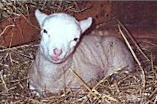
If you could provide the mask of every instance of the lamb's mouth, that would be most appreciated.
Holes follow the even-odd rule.
[[[57,64],[61,63],[63,61],[59,60],[51,60],[52,63]]]
[[[63,62],[67,59],[69,55],[67,53],[62,57],[54,57],[56,58],[49,57],[50,61],[55,64],[59,64]]]
[[[54,58],[56,59],[51,59],[51,60],[54,64],[58,64],[63,62],[64,60],[64,58]]]

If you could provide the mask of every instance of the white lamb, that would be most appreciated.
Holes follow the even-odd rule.
[[[89,86],[93,82],[116,71],[119,68],[127,67],[125,68],[131,71],[134,67],[134,61],[131,54],[123,43],[118,39],[114,37],[109,37],[88,35],[80,36],[91,26],[92,22],[92,18],[90,17],[86,19],[79,22],[73,17],[67,14],[63,13],[56,13],[49,15],[42,13],[38,10],[36,10],[35,15],[39,23],[41,30],[41,40],[40,47],[37,53],[36,58],[29,72],[29,87],[31,90],[35,90],[40,97],[44,91],[52,93],[56,93],[64,89],[65,85],[68,88],[80,88],[80,83],[76,77],[70,72],[69,68],[72,68]]]

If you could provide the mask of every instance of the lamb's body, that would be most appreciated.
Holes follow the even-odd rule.
[[[91,84],[97,80],[110,74],[114,72],[120,68],[126,67],[126,69],[131,70],[134,66],[133,59],[130,53],[123,43],[119,39],[112,37],[91,36],[89,35],[83,36],[81,42],[80,40],[81,34],[91,26],[92,22],[92,18],[90,17],[87,19],[81,21],[77,21],[74,17],[64,13],[57,13],[49,15],[42,13],[38,10],[36,10],[35,15],[38,21],[41,28],[41,37],[42,35],[40,46],[36,56],[36,58],[29,73],[30,78],[29,79],[29,84],[30,89],[36,90],[38,95],[42,95],[42,91],[45,91],[53,93],[59,92],[61,90],[65,87],[72,88],[79,88],[80,84],[77,78],[70,72],[69,68],[73,69],[86,83]]]
[[[100,78],[108,75],[111,73],[115,72],[118,68],[122,68],[125,67],[131,70],[134,66],[134,62],[132,57],[130,53],[124,44],[118,39],[113,37],[89,36],[88,35],[83,37],[83,38],[76,49],[63,63],[55,64],[50,61],[46,59],[40,51],[38,51],[37,55],[31,70],[29,73],[30,75],[30,87],[35,89],[40,93],[45,89],[50,92],[54,93],[59,91],[65,87],[65,86],[71,88],[79,88],[80,84],[77,78],[70,72],[69,68],[71,68],[76,71],[83,80],[89,84],[89,82],[92,82],[99,79]]]

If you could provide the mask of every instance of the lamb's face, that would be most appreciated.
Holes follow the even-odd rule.
[[[41,51],[44,55],[47,58],[54,63],[59,63],[65,60],[70,54],[74,49],[74,48],[78,42],[80,37],[81,31],[81,30],[77,22],[78,21],[70,20],[68,19],[70,18],[62,17],[65,15],[63,14],[59,15],[55,15],[51,17],[51,16],[46,18],[42,26],[41,35],[42,33],[41,46]]]
[[[71,53],[72,53],[76,46],[79,41],[81,34],[91,25],[92,21],[91,17],[87,19],[80,22],[79,22],[73,17],[69,15],[63,13],[59,13],[48,15],[45,14],[40,12],[39,9],[38,11],[37,9],[35,14],[40,25],[41,29],[41,33],[42,37],[41,39],[40,50],[43,55],[49,60],[54,63],[60,63],[66,60]]]

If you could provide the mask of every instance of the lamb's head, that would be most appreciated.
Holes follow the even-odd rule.
[[[66,60],[69,55],[73,52],[76,47],[76,46],[80,39],[81,34],[87,29],[91,26],[92,22],[92,18],[90,17],[87,19],[80,21],[78,21],[73,17],[67,14],[63,13],[56,13],[49,15],[46,14],[39,11],[39,10],[35,10],[35,15],[39,23],[41,30],[41,37],[40,50],[43,56],[49,60],[54,63],[60,63]]]

